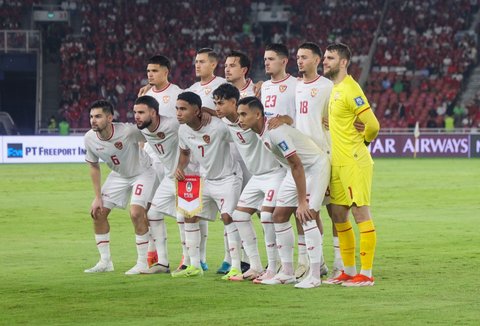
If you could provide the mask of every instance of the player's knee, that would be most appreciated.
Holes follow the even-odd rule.
[[[235,210],[232,215],[232,218],[234,222],[246,222],[250,221],[251,215],[249,213],[237,210]]]
[[[284,223],[288,221],[289,219],[289,217],[287,217],[279,211],[275,210],[272,216],[272,219],[274,223]]]

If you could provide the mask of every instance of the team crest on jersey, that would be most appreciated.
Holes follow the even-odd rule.
[[[317,88],[313,88],[312,90],[311,88],[311,96],[314,97],[318,94],[318,89]]]
[[[365,104],[365,103],[362,97],[360,96],[359,96],[354,99],[357,106],[358,107],[359,107]]]
[[[338,92],[336,92],[334,96],[334,100],[338,100],[340,97],[340,93]]]
[[[123,143],[120,141],[119,141],[114,144],[114,145],[117,149],[122,150],[123,148]]]
[[[278,144],[278,145],[282,150],[283,151],[287,151],[289,148],[286,142],[284,141],[283,141]]]
[[[159,132],[156,134],[159,139],[164,139],[165,137],[165,133],[161,132]]]
[[[286,91],[287,89],[287,85],[283,84],[284,85],[279,85],[279,91],[282,93]]]
[[[163,101],[164,103],[168,103],[170,100],[170,96],[166,96],[168,95],[164,96],[163,97]]]
[[[204,89],[205,95],[211,94],[209,93],[213,90],[209,87],[208,87]]]
[[[208,144],[210,143],[210,136],[208,135],[204,135],[203,138],[203,139],[207,145]]]

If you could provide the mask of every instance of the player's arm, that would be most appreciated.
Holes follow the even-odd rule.
[[[291,125],[292,125],[294,121],[293,120],[290,116],[286,115],[279,115],[268,120],[268,129],[270,130],[278,128],[279,126],[284,124]]]
[[[302,162],[296,153],[287,157],[288,164],[289,164],[296,187],[297,191],[298,205],[297,209],[296,216],[302,224],[314,219],[314,216],[312,216],[307,199],[306,188],[306,181],[304,168]]]
[[[368,108],[359,113],[358,118],[365,126],[364,137],[365,144],[368,146],[368,144],[376,138],[379,132],[380,128],[379,122],[373,112],[370,108]]]
[[[261,89],[264,82],[265,81],[259,81],[254,84],[253,89],[254,93],[257,98],[261,99]]]
[[[184,149],[180,148],[179,162],[178,163],[177,168],[175,172],[175,178],[180,181],[184,180],[185,179],[185,175],[184,171],[188,164],[190,160],[190,150],[188,149]]]
[[[146,95],[146,94],[153,86],[149,84],[148,84],[144,86],[139,89],[137,96],[138,97],[145,95]]]
[[[94,219],[96,214],[95,214],[97,210],[103,210],[103,202],[101,192],[101,173],[100,166],[98,162],[88,162],[90,166],[90,175],[95,195],[95,197],[93,202],[91,206],[91,215]]]
[[[218,117],[216,111],[206,107],[202,107],[201,110],[201,125],[202,127],[207,125],[211,122],[212,116]]]

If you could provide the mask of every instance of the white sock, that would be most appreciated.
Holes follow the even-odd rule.
[[[227,232],[224,226],[224,261],[230,264],[231,264],[231,256],[229,250],[229,245],[228,241]]]
[[[355,266],[344,266],[344,271],[347,275],[354,276],[357,274],[357,271]]]
[[[245,212],[235,210],[232,216],[232,218],[238,230],[245,251],[250,263],[250,268],[256,271],[262,271],[263,269],[260,258],[258,249],[256,233],[251,219],[251,215]]]
[[[179,230],[180,238],[182,247],[183,263],[183,264],[187,266],[190,265],[190,260],[188,252],[186,245],[185,236],[185,227],[184,216],[180,214],[177,214],[177,223]]]
[[[205,220],[200,220],[199,224],[200,228],[201,239],[200,246],[200,258],[202,262],[206,262],[206,258],[208,233],[208,224],[209,222]]]
[[[305,239],[305,235],[303,234],[298,234],[298,244],[297,242],[298,248],[298,265],[308,265],[308,257],[306,244]]]
[[[322,244],[322,237],[318,228],[316,221],[313,220],[303,224],[304,234],[305,232],[305,238],[308,255],[310,262],[311,275],[320,280],[320,267],[322,260],[323,253]]]
[[[147,258],[148,244],[149,238],[150,236],[148,232],[142,235],[136,235],[137,260],[137,265],[141,265],[141,266],[146,268],[148,267]]]
[[[100,260],[103,262],[110,262],[111,260],[110,247],[110,233],[105,233],[107,234],[95,234],[95,239],[98,251],[99,251],[100,256]]]
[[[276,236],[276,240],[278,252],[279,253],[282,265],[282,272],[287,275],[293,275],[293,266],[294,244],[294,235],[293,231],[292,226],[289,221],[284,223],[276,223],[274,224]]]
[[[198,222],[196,223],[185,223],[185,238],[186,246],[188,251],[188,255],[190,258],[190,265],[195,266],[193,267],[201,268],[200,261],[200,251],[199,249],[201,240],[200,227]]]
[[[261,212],[261,222],[264,232],[266,251],[268,263],[268,270],[273,271],[271,272],[276,272],[277,268],[276,265],[277,257],[276,240],[275,229],[272,218],[272,213],[268,212]]]
[[[168,261],[167,238],[167,234],[165,225],[165,221],[163,219],[159,220],[149,220],[150,228],[150,232],[151,236],[154,240],[155,248],[158,258],[158,263],[167,267],[169,263]]]
[[[370,278],[372,278],[372,269],[366,270],[361,269],[360,274],[364,275]]]
[[[239,233],[235,223],[232,223],[224,226],[227,233],[228,243],[229,247],[229,251],[231,259],[232,268],[237,268],[235,269],[241,270],[241,255],[240,251],[241,247],[241,241]]]
[[[241,261],[246,263],[250,264],[250,260],[246,251],[242,242],[241,253]]]
[[[340,251],[339,238],[337,237],[333,237],[334,256],[334,267],[339,267],[337,268],[343,269],[343,263]]]

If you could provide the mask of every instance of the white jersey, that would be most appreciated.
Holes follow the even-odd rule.
[[[246,85],[241,89],[239,89],[240,95],[240,99],[247,97],[254,96],[255,96],[254,88],[254,84],[252,80],[250,79],[248,79]]]
[[[263,83],[261,89],[261,101],[264,107],[265,116],[268,118],[284,115],[288,115],[295,121],[296,117],[295,112],[295,91],[297,79],[289,74],[285,79],[278,81],[267,80]]]
[[[325,153],[330,154],[331,150],[331,140],[329,131],[323,126],[322,119],[324,118],[328,118],[328,107],[330,94],[333,88],[333,82],[325,77],[318,76],[315,80],[308,82],[300,81],[297,83],[295,96],[296,106],[296,128],[308,136],[312,138],[315,142]]]
[[[163,165],[167,177],[173,177],[178,161],[179,154],[178,145],[178,136],[179,124],[176,118],[173,118],[160,115],[160,121],[152,133],[146,128],[142,129],[141,131],[150,146],[153,150],[155,155]]]
[[[215,106],[212,94],[215,89],[222,84],[227,82],[223,77],[214,76],[208,83],[203,84],[199,81],[189,87],[186,91],[190,91],[195,93],[200,96],[202,102],[202,106],[210,109],[215,110]]]
[[[87,162],[98,163],[100,158],[108,165],[111,170],[117,172],[123,177],[127,178],[139,175],[151,166],[151,160],[147,153],[139,147],[139,142],[146,142],[145,138],[136,125],[125,123],[112,123],[112,135],[106,141],[99,138],[97,133],[91,130],[86,133],[84,139],[86,151],[85,158]]]
[[[275,158],[265,147],[257,136],[251,129],[245,130],[242,129],[237,122],[232,123],[226,118],[221,119],[227,126],[235,145],[249,172],[253,175],[260,175],[272,172],[281,168],[281,166]]]
[[[185,124],[179,126],[179,147],[185,150],[189,150],[194,159],[199,162],[200,168],[200,175],[204,178],[214,180],[225,178],[232,175],[240,170],[238,162],[234,160],[231,154],[230,149],[231,136],[226,125],[217,118],[213,116],[211,122],[207,125],[202,127],[198,130],[194,130]]]
[[[315,143],[312,139],[295,128],[285,124],[281,125],[275,129],[268,130],[266,122],[264,128],[264,129],[259,136],[264,144],[275,156],[280,163],[289,168],[287,158],[295,154],[298,155],[305,169],[316,164],[325,154],[323,152]]]
[[[181,88],[175,84],[169,83],[167,86],[160,90],[155,90],[155,87],[152,87],[145,95],[151,96],[155,98],[159,104],[159,114],[167,117],[171,117],[176,118],[176,102],[179,94],[183,92]]]

